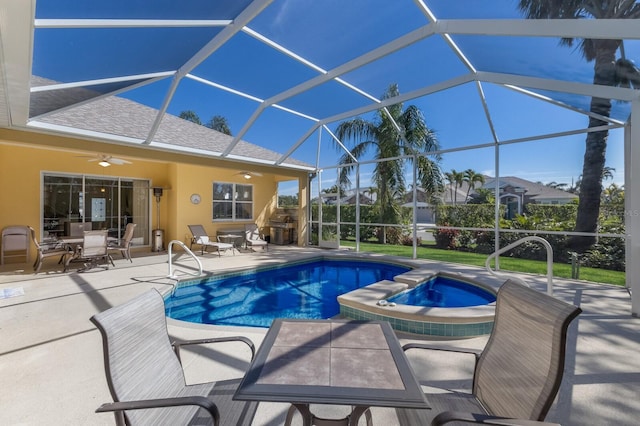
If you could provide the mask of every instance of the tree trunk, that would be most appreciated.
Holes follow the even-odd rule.
[[[605,157],[608,135],[608,131],[589,132],[586,138],[582,177],[580,188],[579,201],[575,231],[593,233],[597,232],[602,186],[602,176],[605,163]],[[615,72],[615,54],[618,44],[617,40],[594,40],[597,52],[595,60],[593,83],[597,85],[616,86]],[[585,253],[596,241],[595,236],[573,236],[569,242],[569,247],[579,253]],[[589,111],[608,117],[610,116],[611,106],[611,99],[592,98]],[[608,124],[595,118],[589,118],[589,128]]]

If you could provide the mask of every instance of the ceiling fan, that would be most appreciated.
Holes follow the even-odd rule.
[[[77,156],[83,158],[90,158],[86,161],[93,162],[97,161],[100,166],[104,167],[108,167],[111,165],[117,165],[130,164],[133,162],[108,155],[102,154],[98,154],[91,156]]]
[[[244,178],[248,180],[255,176],[258,177],[264,176],[261,174],[263,173],[248,171],[241,171],[237,173],[236,174],[236,175],[240,175]]]

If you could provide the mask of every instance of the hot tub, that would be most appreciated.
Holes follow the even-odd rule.
[[[405,274],[397,275],[393,280],[384,280],[339,296],[340,312],[343,317],[360,320],[384,320],[390,322],[395,330],[413,334],[433,336],[446,339],[467,338],[490,334],[493,327],[495,310],[495,294],[504,280],[497,277],[491,277],[496,281],[491,285],[487,285],[471,278],[445,272],[421,269],[415,269]],[[494,296],[494,301],[473,306],[458,307],[418,306],[393,302],[392,297],[403,294],[416,287],[438,278],[445,278],[476,287]]]

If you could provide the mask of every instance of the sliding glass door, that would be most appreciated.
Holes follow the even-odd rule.
[[[149,181],[114,177],[97,177],[78,175],[43,174],[42,197],[42,235],[44,239],[65,236],[81,236],[85,230],[108,229],[110,237],[121,238],[128,223],[137,223],[134,235],[134,245],[148,245],[150,236]]]

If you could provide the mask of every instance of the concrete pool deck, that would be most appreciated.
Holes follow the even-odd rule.
[[[152,287],[165,291],[171,288],[166,254],[134,253],[133,263],[116,258],[116,267],[108,270],[96,269],[83,273],[73,271],[63,274],[53,259],[48,259],[41,273],[34,275],[29,265],[0,266],[0,292],[23,291],[24,295],[0,300],[0,425],[60,425],[67,424],[114,425],[112,415],[93,413],[99,405],[111,400],[104,375],[101,337],[88,319],[94,314],[119,304]],[[582,307],[583,312],[570,327],[565,376],[557,399],[546,419],[566,425],[636,425],[640,412],[640,319],[631,317],[631,302],[627,290],[619,287],[556,279],[554,296]],[[248,364],[246,354],[230,344],[185,350],[183,358],[188,382],[240,376]],[[473,360],[438,353],[426,355],[412,351],[409,356],[417,375],[425,384],[456,389],[470,389]],[[206,271],[218,271],[279,263],[332,253],[351,256],[352,252],[273,246],[266,252],[199,256]],[[169,320],[169,333],[175,338],[193,338],[242,334],[260,344],[266,331],[256,328],[195,325]],[[288,404],[260,403],[253,425],[269,426],[283,424]],[[464,274],[471,278],[485,273],[480,269],[458,265],[403,259],[408,262]],[[373,408],[373,418],[376,425],[399,425],[394,409]],[[443,341],[438,344],[481,348],[486,342],[486,337]],[[346,407],[313,407],[320,415],[328,417],[344,415]],[[546,287],[546,277],[518,275],[543,292]],[[180,262],[179,270],[185,271],[195,263],[186,260]],[[397,333],[403,342],[420,340],[413,336]],[[364,255],[375,259],[381,255]]]

